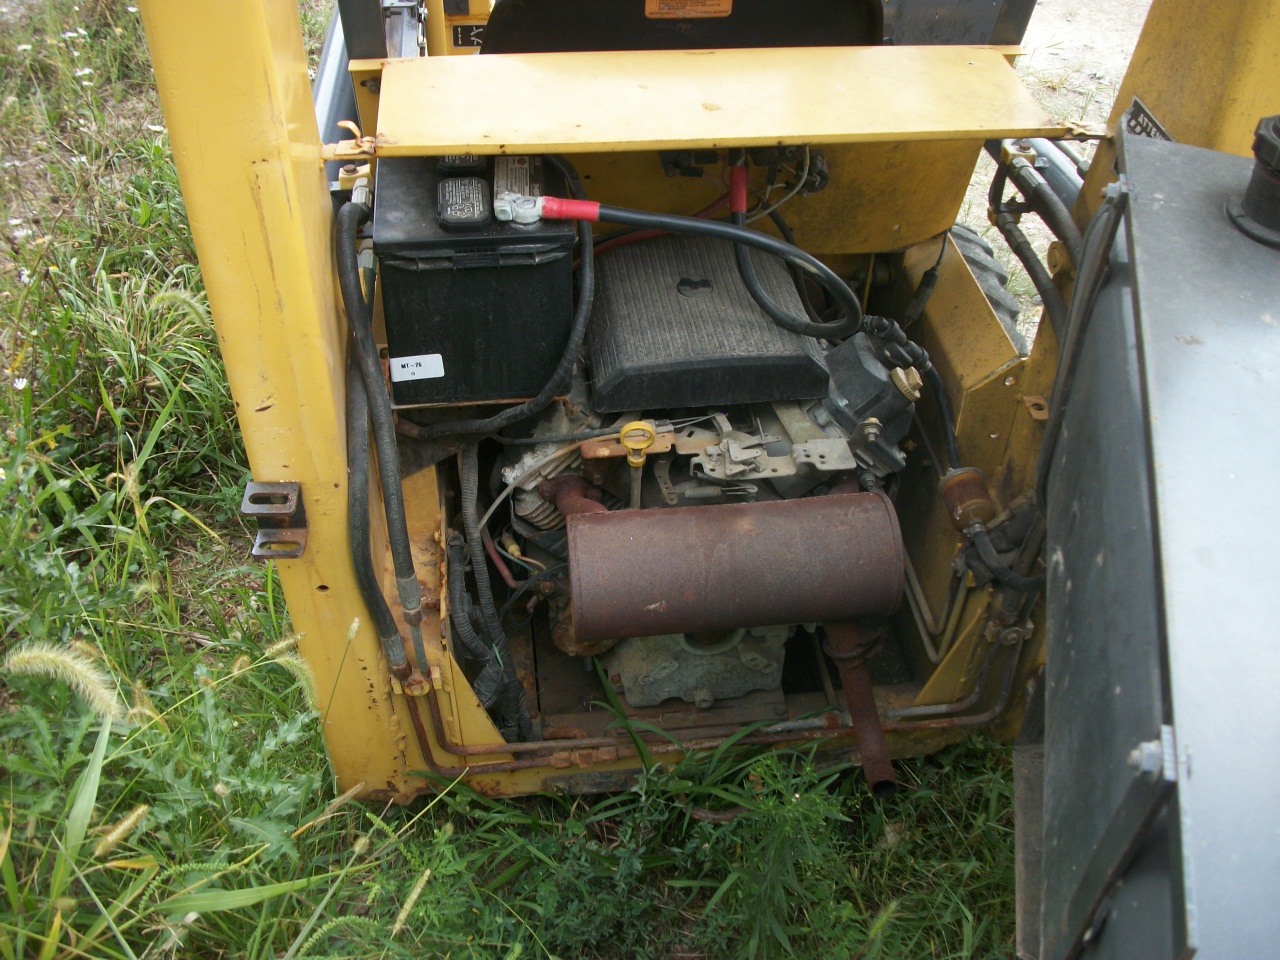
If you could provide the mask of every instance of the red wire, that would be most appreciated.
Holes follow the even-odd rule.
[[[486,550],[508,587],[515,589],[520,585],[515,579],[501,557],[487,529],[482,529],[482,539]]]
[[[629,244],[669,235],[669,231],[653,230],[640,230],[605,242],[595,247],[594,252],[597,256],[606,251]],[[709,218],[729,205],[729,194],[726,193],[711,204],[694,214],[696,218]]]

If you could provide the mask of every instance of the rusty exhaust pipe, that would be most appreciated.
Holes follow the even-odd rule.
[[[879,637],[866,633],[854,623],[825,623],[825,651],[837,663],[864,774],[872,795],[883,801],[897,792],[897,780],[889,756],[873,693],[873,689],[865,658],[879,641]]]
[[[844,493],[822,497],[758,503],[573,514],[567,516],[568,548],[575,639],[581,644],[640,636],[703,632],[803,622],[843,622],[889,614],[898,606],[904,589],[904,556],[900,530],[892,503],[881,493]]]

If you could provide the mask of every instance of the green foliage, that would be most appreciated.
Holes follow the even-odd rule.
[[[315,957],[587,958],[640,957],[967,957],[1011,952],[1011,795],[1005,753],[977,743],[904,767],[917,789],[884,805],[866,798],[859,778],[809,752],[761,754],[725,749],[669,767],[654,765],[629,790],[603,797],[494,801],[455,784],[413,809],[374,810],[334,796],[315,714],[281,640],[289,631],[273,570],[243,563],[247,543],[235,511],[246,470],[136,13],[116,0],[47,0],[0,19],[0,325],[0,656],[32,648],[49,661],[46,671],[0,674],[0,958]],[[325,24],[321,6],[304,9],[312,47]],[[102,704],[119,702],[124,721],[106,720]],[[102,685],[96,698],[81,698],[86,682]]]

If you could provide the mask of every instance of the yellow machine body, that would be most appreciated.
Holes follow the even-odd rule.
[[[656,151],[806,144],[826,150],[833,177],[820,202],[799,196],[786,208],[799,245],[845,273],[872,271],[877,254],[902,258],[894,293],[903,303],[940,254],[938,236],[954,223],[984,140],[1106,136],[1050,118],[1021,84],[1004,49],[985,47],[892,47],[461,56],[454,29],[484,24],[489,4],[472,0],[465,15],[445,13],[441,0],[429,0],[424,59],[352,62],[363,136],[328,145],[319,140],[294,0],[232,0],[210,5],[143,0],[143,13],[169,131],[240,425],[255,479],[300,484],[309,535],[300,558],[275,560],[299,644],[315,676],[325,739],[341,790],[403,801],[459,776],[486,794],[517,795],[548,789],[591,790],[620,785],[639,768],[635,747],[621,730],[606,744],[577,747],[572,739],[507,745],[476,698],[454,655],[447,606],[440,479],[434,467],[404,476],[409,528],[427,609],[425,687],[410,698],[389,670],[357,589],[347,537],[344,372],[349,337],[336,286],[326,160],[375,165],[383,157],[562,152],[580,168],[593,200],[663,212],[698,210],[720,194],[714,179],[667,178],[655,160]],[[951,398],[965,459],[985,473],[998,506],[1005,508],[1031,487],[1058,347],[1045,323],[1030,355],[1021,357],[953,244],[941,259],[936,290],[913,334],[930,353]],[[1138,94],[1186,140],[1245,152],[1249,129],[1280,82],[1275,43],[1278,2],[1231,3],[1229,16],[1203,0],[1157,0],[1116,109]],[[975,692],[993,635],[987,625],[990,590],[963,583],[949,604],[952,562],[962,542],[928,472],[904,477],[899,504],[914,600],[893,619],[922,680],[876,687],[881,709],[960,702]],[[962,721],[885,724],[893,756],[925,754],[986,724],[1004,734],[1015,730],[1043,652],[1042,619],[1035,612],[1006,696],[989,684]],[[1174,56],[1187,20],[1214,25],[1212,67],[1191,84]],[[389,599],[396,594],[376,483],[372,483],[372,548]],[[680,744],[653,744],[657,757],[713,746],[726,734],[711,730]],[[1108,170],[1097,162],[1084,193],[1095,192]],[[771,742],[796,743],[825,736],[820,728]],[[788,707],[795,717],[821,708],[806,700]],[[942,637],[930,656],[927,624]],[[851,747],[847,733],[831,745]]]

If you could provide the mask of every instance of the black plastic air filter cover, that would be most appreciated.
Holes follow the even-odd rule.
[[[596,261],[600,281],[588,334],[594,407],[601,412],[696,406],[710,406],[816,398],[826,395],[828,378],[820,349],[813,340],[779,328],[753,300],[738,276],[732,244],[705,238],[666,237],[628,245],[601,255]],[[776,258],[752,251],[761,286],[780,307],[798,318],[806,316],[799,294],[785,266]]]

